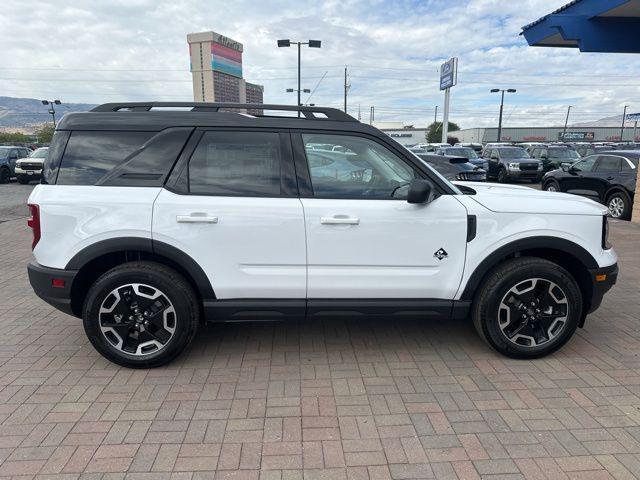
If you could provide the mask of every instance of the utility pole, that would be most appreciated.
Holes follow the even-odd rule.
[[[564,126],[562,138],[563,142],[565,139],[568,122],[569,117],[572,106],[570,105],[569,104],[568,108]]]
[[[626,104],[624,107],[624,112],[623,112],[621,129],[620,134],[620,139],[621,143],[623,141],[624,127],[625,127],[626,113],[628,107]]]
[[[345,66],[344,73],[344,112],[347,113],[347,96],[350,85],[348,82],[348,70],[347,66]]]
[[[358,104],[358,121],[361,121],[361,106],[362,105]]]

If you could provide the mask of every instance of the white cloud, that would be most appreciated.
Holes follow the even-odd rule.
[[[402,1],[331,0],[315,2],[285,0],[277,1],[131,0],[109,1],[60,1],[12,0],[0,17],[0,95],[46,98],[58,97],[69,102],[100,102],[130,100],[190,100],[192,96],[187,52],[186,33],[212,29],[244,43],[244,77],[265,86],[266,102],[294,103],[293,94],[286,94],[284,89],[295,86],[295,49],[276,49],[276,38],[322,39],[324,48],[303,50],[303,88],[313,88],[324,72],[328,73],[311,100],[317,104],[342,106],[343,65],[350,65],[351,87],[349,101],[353,114],[360,103],[366,119],[370,105],[376,105],[377,120],[404,120],[417,124],[431,122],[435,105],[443,102],[438,87],[438,65],[451,55],[460,57],[459,85],[452,91],[452,119],[465,127],[496,124],[498,97],[487,92],[494,87],[514,87],[519,92],[506,98],[505,123],[509,125],[562,124],[567,105],[573,105],[572,121],[583,121],[620,113],[624,104],[632,104],[639,94],[637,58],[631,55],[582,54],[574,50],[530,48],[519,35],[520,27],[560,6],[561,0],[472,0],[451,2],[446,0]]]

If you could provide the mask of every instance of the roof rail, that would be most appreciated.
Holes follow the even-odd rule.
[[[95,112],[117,112],[121,111],[144,112],[148,112],[155,108],[170,108],[191,107],[191,112],[216,112],[227,109],[243,109],[255,111],[271,110],[299,112],[305,119],[342,121],[349,122],[358,122],[355,118],[338,109],[323,107],[316,107],[264,104],[225,103],[187,102],[125,102],[121,103],[108,103],[97,106],[90,111]],[[251,114],[255,116],[262,116],[254,113]]]

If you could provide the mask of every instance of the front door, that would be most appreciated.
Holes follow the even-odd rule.
[[[289,135],[276,132],[260,131],[241,131],[229,129],[199,132],[201,138],[191,155],[184,153],[176,169],[181,168],[176,184],[171,190],[163,188],[154,205],[152,240],[174,246],[191,257],[205,272],[212,286],[217,301],[237,299],[298,299],[303,314],[306,289],[306,253],[303,209],[298,197],[292,160]],[[265,304],[258,303],[256,308],[265,311]]]
[[[410,204],[405,201],[411,179],[422,175],[407,160],[373,138],[352,135],[304,133],[294,139],[297,145],[296,152],[304,161],[295,160],[298,168],[305,168],[310,180],[310,194],[303,198],[307,237],[308,279],[308,299],[315,299],[453,299],[463,273],[466,245],[467,211],[454,195],[441,195],[430,203],[422,205]]]
[[[584,158],[570,167],[568,174],[560,179],[561,191],[573,194],[584,196],[593,200],[599,201],[598,194],[599,174],[594,172],[597,156],[593,155]]]

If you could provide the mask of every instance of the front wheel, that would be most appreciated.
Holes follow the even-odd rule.
[[[575,332],[582,313],[582,295],[573,277],[561,266],[543,259],[532,257],[509,260],[501,264],[488,274],[474,301],[473,312],[473,320],[477,331],[486,342],[500,353],[513,358],[532,358],[541,357],[551,353],[566,343]]]
[[[17,179],[18,183],[23,184],[28,184],[30,181],[29,177],[21,175],[16,177],[18,178]]]
[[[558,192],[560,191],[560,187],[557,181],[553,180],[549,180],[544,186],[544,190],[546,191],[553,192]]]
[[[507,174],[506,169],[502,168],[501,167],[498,171],[497,178],[498,182],[501,183],[506,183],[507,179]]]
[[[114,268],[103,275],[92,285],[85,300],[83,311],[83,322],[86,334],[93,345],[103,356],[113,362],[127,367],[140,368],[156,367],[168,363],[181,353],[194,338],[199,322],[199,307],[197,297],[188,282],[175,271],[163,265],[151,262],[130,262]]]
[[[609,210],[610,214],[612,218],[627,220],[631,218],[631,214],[632,204],[631,200],[627,194],[623,192],[615,192],[607,197],[607,206]]]

